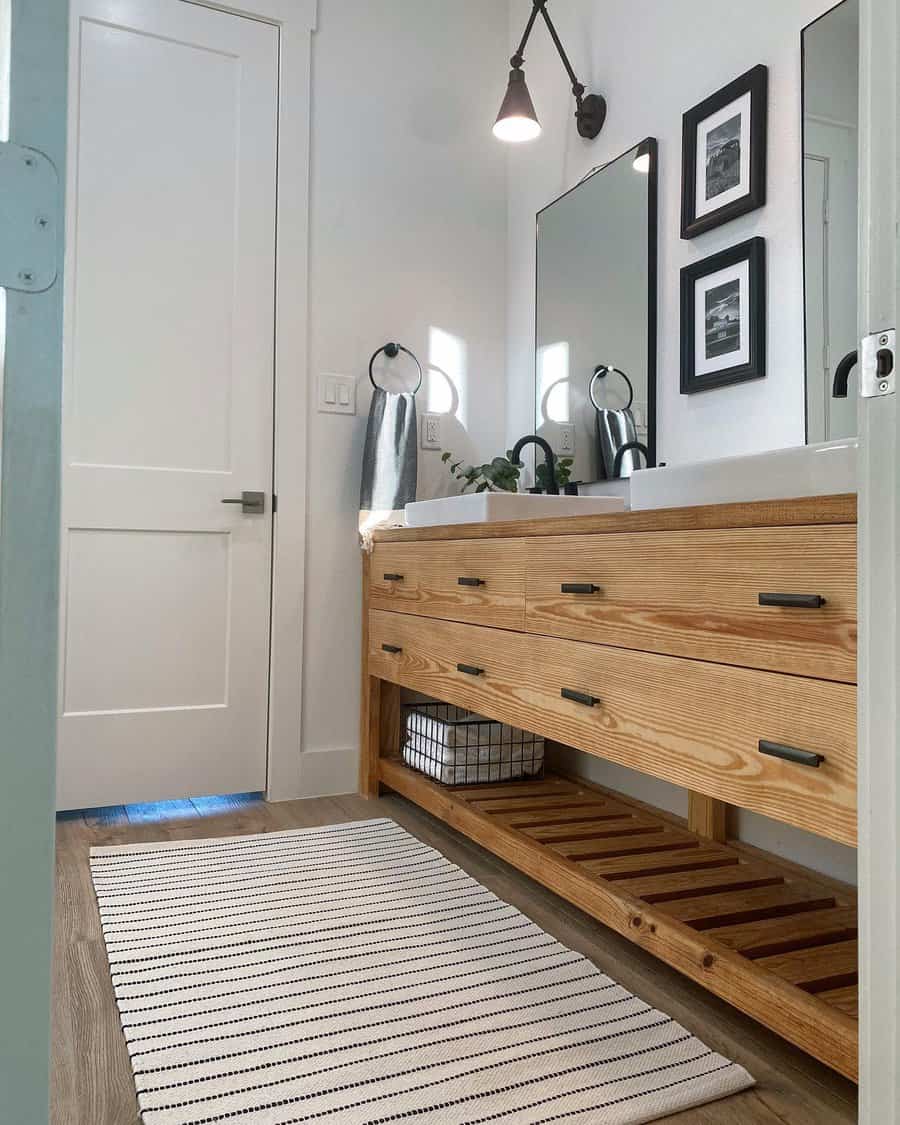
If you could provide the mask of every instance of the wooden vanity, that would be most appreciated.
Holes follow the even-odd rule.
[[[383,785],[405,796],[848,1077],[857,1078],[856,913],[854,890],[726,838],[726,808],[733,804],[849,845],[856,844],[856,504],[853,495],[534,521],[377,532],[372,555],[365,556],[361,790],[372,797]],[[399,756],[400,691],[405,687],[686,788],[690,793],[688,822],[573,778],[549,775],[544,780],[449,789],[406,767]]]

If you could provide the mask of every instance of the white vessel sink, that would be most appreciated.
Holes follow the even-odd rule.
[[[857,492],[858,440],[854,438],[751,455],[739,456],[638,471],[631,475],[630,508],[638,510],[761,500],[773,500]]]
[[[630,507],[630,477],[620,478],[620,479],[601,481],[580,485],[580,494],[587,497],[597,497],[601,496],[622,498],[626,510]]]
[[[478,494],[469,494],[412,503],[405,507],[407,527],[424,527],[459,524],[496,522],[513,520],[612,513],[624,511],[624,502],[621,497],[601,496],[557,496],[494,492],[486,492]]]

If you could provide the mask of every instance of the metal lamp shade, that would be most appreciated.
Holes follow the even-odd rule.
[[[540,134],[541,129],[525,79],[523,71],[519,69],[511,69],[507,91],[493,129],[494,135],[500,139],[510,142],[521,142],[536,138]]]

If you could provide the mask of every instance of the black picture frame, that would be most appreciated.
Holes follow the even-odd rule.
[[[680,389],[682,394],[691,394],[766,377],[766,246],[763,237],[754,238],[707,257],[682,269],[681,274],[681,370]],[[695,334],[697,310],[696,305],[697,282],[730,267],[735,267],[748,262],[747,311],[741,310],[739,328],[747,331],[748,353],[746,361],[711,372],[696,374]]]
[[[690,239],[765,205],[767,176],[767,127],[768,69],[764,64],[759,64],[683,114],[682,170],[682,200],[681,239]],[[714,114],[748,93],[750,94],[749,159],[749,182],[745,193],[716,209],[697,216],[697,138],[699,126]]]

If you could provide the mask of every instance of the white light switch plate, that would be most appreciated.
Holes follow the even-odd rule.
[[[441,427],[442,415],[438,413],[425,413],[422,415],[420,447],[424,450],[442,450],[442,432]]]
[[[357,381],[355,376],[321,373],[318,378],[318,412],[356,415],[356,401]]]

